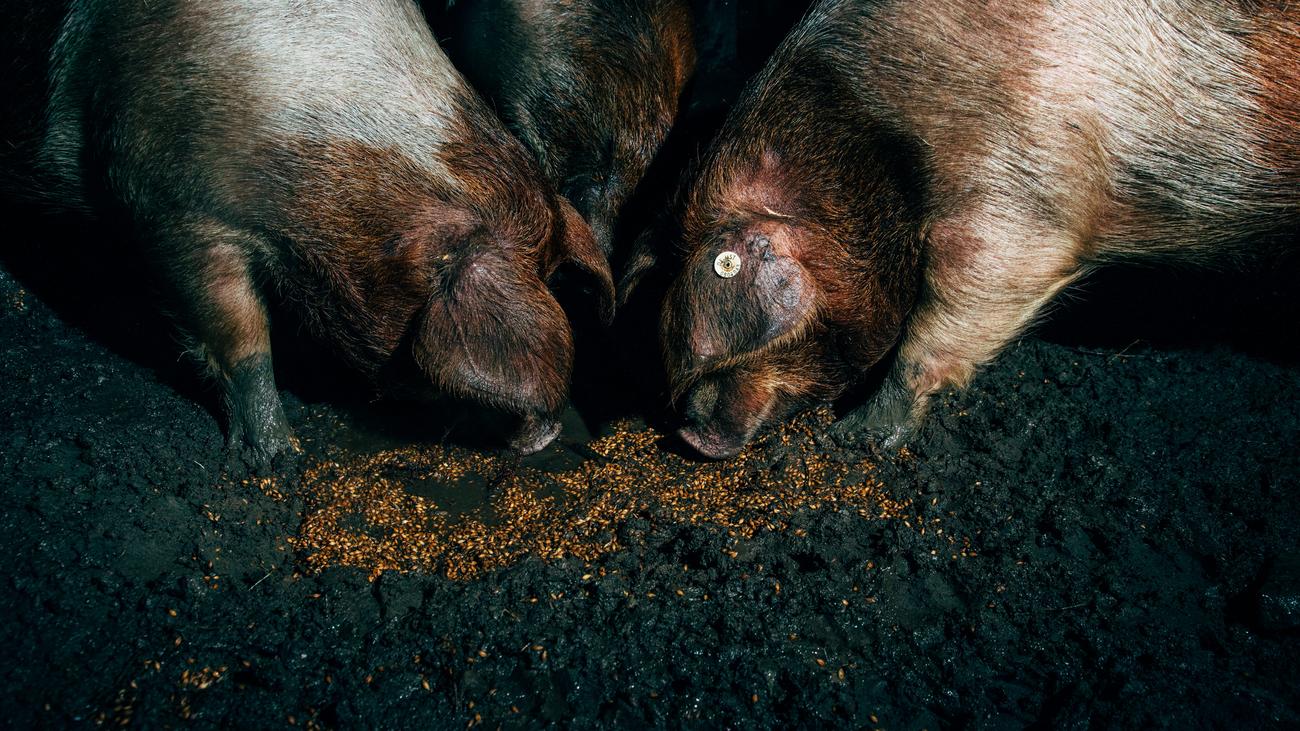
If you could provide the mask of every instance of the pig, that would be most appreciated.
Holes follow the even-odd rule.
[[[551,188],[530,156],[461,77],[440,49],[416,5],[406,0],[73,0],[56,38],[38,166],[45,196],[124,223],[151,267],[183,332],[224,392],[230,445],[259,464],[290,450],[293,442],[273,376],[267,303],[281,302],[345,362],[381,385],[425,397],[451,398],[510,415],[515,423],[508,443],[521,452],[538,451],[557,435],[574,353],[569,322],[546,282],[562,266],[586,273],[608,308],[613,296],[609,267],[583,219]]]
[[[695,63],[691,8],[683,0],[439,0],[428,3],[430,17],[452,60],[493,104],[503,120],[538,159],[546,179],[566,197],[592,228],[600,249],[612,257],[618,217],[667,137]]]
[[[867,434],[887,446],[902,444],[920,423],[936,390],[967,385],[975,371],[1030,325],[1057,295],[1103,264],[1143,258],[1205,264],[1256,256],[1300,227],[1300,4],[1214,0],[1008,0],[821,0],[787,38],[742,96],[694,175],[678,218],[682,256],[662,310],[660,329],[666,367],[684,422],[679,435],[702,454],[719,459],[736,454],[762,427],[800,407],[875,386],[872,395],[834,428],[846,436]]]

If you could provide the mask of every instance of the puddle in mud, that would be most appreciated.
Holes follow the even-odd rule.
[[[524,458],[510,453],[436,444],[408,445],[355,451],[357,442],[376,444],[368,435],[353,436],[305,469],[301,489],[307,508],[296,544],[313,570],[339,565],[365,568],[375,575],[384,571],[441,572],[453,578],[468,578],[532,555],[546,560],[570,556],[588,560],[623,547],[619,527],[632,517],[715,526],[742,540],[760,530],[780,530],[796,510],[831,508],[856,511],[864,520],[907,518],[911,501],[892,499],[874,476],[874,465],[857,459],[840,461],[818,445],[816,436],[831,423],[829,411],[822,410],[799,417],[725,462],[701,462],[665,448],[663,434],[636,422],[619,422],[593,440],[581,423],[565,423],[565,435],[541,453]]]
[[[427,500],[439,506],[452,521],[458,521],[467,515],[478,513],[486,524],[496,523],[494,512],[490,510],[489,494],[494,481],[485,476],[477,474],[469,474],[454,480],[415,476],[398,480],[408,494]]]
[[[363,460],[369,455],[384,453],[392,456],[377,463],[375,477],[401,487],[407,494],[437,506],[439,513],[444,514],[450,525],[470,517],[489,526],[498,525],[503,519],[494,508],[495,491],[521,470],[537,473],[562,473],[578,470],[584,462],[601,458],[587,446],[593,437],[579,413],[571,407],[561,417],[562,435],[545,449],[535,454],[522,457],[503,450],[479,450],[492,467],[483,471],[449,471],[431,470],[423,460],[404,459],[411,445],[409,439],[359,424],[341,424],[335,439],[340,451],[351,455],[350,459]],[[548,500],[564,500],[565,494],[549,481],[539,481],[537,497]],[[437,447],[453,454],[459,451],[453,447]]]

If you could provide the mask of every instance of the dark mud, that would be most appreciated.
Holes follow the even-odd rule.
[[[222,476],[225,453],[214,398],[191,374],[146,293],[123,285],[110,250],[49,265],[41,255],[10,257],[0,280],[0,513],[5,590],[2,716],[11,727],[87,724],[392,727],[717,723],[733,727],[839,722],[893,728],[971,726],[1294,726],[1300,722],[1299,653],[1300,386],[1294,262],[1238,276],[1126,271],[1098,280],[1042,330],[1010,350],[964,393],[947,395],[908,451],[883,455],[861,442],[822,442],[827,453],[871,461],[886,494],[914,506],[921,520],[876,520],[834,505],[803,509],[746,539],[647,506],[614,527],[620,548],[590,560],[525,558],[472,580],[341,567],[311,573],[294,544],[308,500],[292,466],[277,479],[281,495]],[[402,442],[401,430],[370,442],[383,413],[356,384],[282,356],[288,414],[305,448],[303,463],[342,443],[360,452]],[[936,532],[971,539],[966,555],[955,557]]]

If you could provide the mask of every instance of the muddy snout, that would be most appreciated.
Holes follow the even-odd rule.
[[[558,436],[562,429],[562,424],[557,418],[539,415],[528,415],[523,417],[516,432],[508,441],[510,448],[524,455],[530,455],[541,451],[551,444]]]
[[[725,459],[734,456],[742,450],[751,434],[736,429],[718,415],[722,384],[716,379],[706,379],[694,386],[684,401],[682,412],[683,422],[677,433],[682,440],[701,454],[712,459]]]

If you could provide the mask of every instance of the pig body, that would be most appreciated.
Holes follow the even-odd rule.
[[[665,306],[662,330],[670,377],[685,400],[684,438],[706,454],[725,457],[741,448],[763,424],[804,402],[836,398],[886,356],[894,356],[877,395],[844,422],[896,442],[917,424],[936,389],[967,383],[977,368],[1028,326],[1054,297],[1099,264],[1159,256],[1199,263],[1238,259],[1300,227],[1300,9],[1287,3],[1196,0],[975,2],[971,0],[823,0],[790,36],[739,102],[693,185],[682,221],[686,260]],[[742,255],[740,275],[724,279],[713,272],[715,258],[725,250]]]
[[[45,129],[36,164],[49,197],[125,221],[145,251],[195,349],[224,388],[230,419],[230,440],[262,459],[290,448],[290,433],[273,380],[266,298],[279,295],[350,364],[381,381],[411,365],[426,393],[461,397],[513,414],[522,421],[514,443],[524,451],[542,447],[558,431],[554,417],[564,403],[573,349],[567,319],[543,282],[560,263],[574,261],[608,283],[608,270],[583,222],[546,185],[530,159],[456,73],[437,45],[414,4],[398,0],[337,0],[315,4],[278,0],[72,1],[54,47]]]
[[[536,156],[546,177],[592,226],[596,239],[607,255],[611,254],[617,217],[663,143],[677,115],[679,102],[695,63],[691,13],[685,0],[447,0],[435,0],[431,19],[451,58],[476,88],[490,100],[507,125]]]

